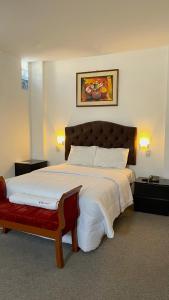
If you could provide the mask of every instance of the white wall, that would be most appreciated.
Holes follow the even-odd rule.
[[[165,131],[165,152],[164,169],[164,176],[168,178],[169,178],[169,48],[168,51],[168,67],[167,71],[168,73],[168,77],[166,93],[167,102],[166,113]]]
[[[168,47],[163,48],[153,49],[124,53],[107,55],[95,57],[90,57],[57,62],[44,62],[44,76],[43,95],[46,106],[44,117],[44,121],[46,125],[46,138],[45,136],[46,157],[52,164],[64,161],[64,151],[56,152],[55,138],[57,130],[64,130],[64,126],[95,120],[106,120],[126,125],[138,126],[138,135],[145,132],[151,137],[151,156],[147,157],[138,150],[136,171],[137,175],[147,175],[151,173],[163,175],[164,171],[165,141],[166,114],[168,62]],[[118,107],[85,107],[81,108],[76,106],[76,72],[84,71],[108,69],[114,68],[119,68],[119,103]]]
[[[29,115],[28,94],[21,89],[21,78],[20,59],[16,58],[4,53],[0,52],[0,144],[0,175],[7,177],[14,176],[14,162],[30,158],[29,157]]]

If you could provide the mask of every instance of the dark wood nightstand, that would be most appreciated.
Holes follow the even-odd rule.
[[[25,160],[27,161],[17,162],[15,164],[15,176],[24,175],[22,174],[28,173],[41,168],[46,167],[47,167],[48,163],[47,161],[41,160]]]
[[[159,183],[146,182],[142,181],[142,180],[141,176],[140,178],[136,179],[135,183],[134,194],[134,207],[136,211],[140,211],[150,213],[166,215],[169,215],[169,180],[167,179],[161,179],[160,178]]]

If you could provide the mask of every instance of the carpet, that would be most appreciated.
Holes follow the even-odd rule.
[[[96,300],[169,300],[169,217],[133,212],[130,208],[116,220],[114,227],[115,231],[115,235],[114,239],[109,239],[105,238],[99,248],[89,253],[84,253],[81,251],[72,254],[70,245],[64,244],[65,268],[60,270],[55,267],[55,249],[53,241],[18,232],[12,231],[5,235],[0,233],[0,300],[79,300],[83,299]]]

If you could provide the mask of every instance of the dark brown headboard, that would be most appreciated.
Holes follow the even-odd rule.
[[[136,165],[136,141],[137,127],[130,127],[109,122],[103,121],[93,121],[91,122],[85,123],[74,126],[68,127],[65,128],[65,134],[66,138],[65,143],[65,158],[67,161],[70,151],[71,145],[80,146],[93,146],[93,145],[106,148],[129,148],[129,152],[128,163],[130,165]]]

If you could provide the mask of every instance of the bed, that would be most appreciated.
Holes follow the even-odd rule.
[[[80,248],[86,252],[96,249],[99,245],[105,233],[110,238],[114,237],[113,224],[114,220],[133,202],[130,185],[133,181],[133,173],[129,168],[121,169],[117,169],[75,165],[65,163],[60,165],[47,167],[30,173],[6,180],[7,194],[8,198],[12,193],[25,193],[42,197],[60,198],[62,194],[76,186],[82,185],[79,202],[80,208],[80,215],[77,228],[78,236],[78,243]],[[136,164],[136,149],[135,145],[137,129],[134,127],[130,127],[109,122],[99,121],[95,121],[65,128],[65,134],[66,138],[65,145],[65,160],[67,160],[72,145],[77,146],[95,146],[107,148],[129,148],[128,165],[132,165]],[[68,233],[63,238],[63,242],[71,243],[71,239]]]

